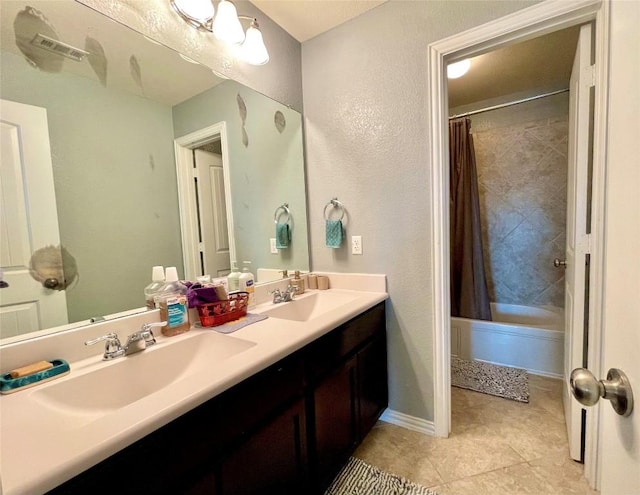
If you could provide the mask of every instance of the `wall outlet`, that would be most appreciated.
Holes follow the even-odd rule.
[[[274,238],[270,238],[270,253],[273,254],[278,254],[279,252],[279,251],[276,246],[276,239]]]
[[[351,239],[351,247],[352,247],[351,251],[353,255],[361,255],[363,254],[362,245],[362,237],[360,236],[352,236]]]

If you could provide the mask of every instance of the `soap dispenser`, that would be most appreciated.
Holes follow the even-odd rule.
[[[238,268],[236,261],[232,261],[232,266],[231,273],[227,276],[228,284],[228,288],[229,292],[237,291],[240,290],[240,283],[239,279],[241,274]]]
[[[294,277],[291,281],[290,283],[295,289],[296,294],[299,295],[304,293],[305,291],[305,283],[304,279],[300,277],[300,273],[297,269],[294,273]]]
[[[251,308],[255,306],[255,295],[254,278],[253,274],[249,270],[251,263],[250,261],[243,261],[244,266],[242,272],[239,277],[239,289],[248,293],[248,307]]]

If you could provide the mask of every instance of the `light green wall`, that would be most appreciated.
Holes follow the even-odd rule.
[[[250,260],[254,274],[257,268],[290,269],[309,270],[309,258],[301,117],[299,113],[233,81],[225,82],[174,107],[173,115],[175,136],[180,137],[222,121],[226,122],[228,136],[229,158],[235,237],[238,261]],[[288,203],[293,218],[292,241],[289,249],[281,249],[279,255],[269,254],[269,238],[275,237],[274,211],[284,203]],[[248,111],[244,127],[248,140],[248,146],[243,145],[242,124],[237,98],[240,94]],[[286,126],[282,134],[277,130],[274,121],[275,111],[279,111],[285,116]]]
[[[390,409],[421,419],[433,421],[433,365],[431,271],[429,267],[431,252],[428,154],[429,118],[427,113],[428,83],[427,57],[429,44],[531,5],[536,2],[506,1],[397,1],[385,3],[330,31],[302,44],[303,87],[311,256],[312,268],[319,271],[386,273],[389,296],[387,322],[389,358]],[[346,236],[361,235],[364,255],[351,256],[347,248],[332,250],[324,247],[322,204],[336,195],[350,212]]]
[[[49,74],[33,68],[21,57],[3,52],[0,85],[2,98],[47,108],[61,238],[61,242],[77,260],[80,281],[67,292],[68,310],[70,322],[144,305],[143,288],[150,282],[152,264],[176,265],[182,274],[182,257],[174,158],[171,108],[131,94],[108,90],[92,80],[66,74]]]

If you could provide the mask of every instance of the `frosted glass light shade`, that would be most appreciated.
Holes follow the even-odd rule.
[[[235,6],[229,0],[222,0],[218,6],[218,12],[212,24],[212,30],[217,39],[229,44],[241,44],[245,39],[245,33],[239,20]]]
[[[255,20],[254,20],[247,31],[245,40],[242,46],[241,54],[243,59],[248,63],[254,65],[265,65],[269,60],[269,55],[265,46],[262,35]]]
[[[469,59],[464,59],[464,60],[454,63],[447,65],[447,77],[450,79],[455,79],[463,76],[469,70],[471,63]]]
[[[210,0],[171,0],[171,4],[178,13],[189,20],[198,24],[204,25],[213,19],[215,10]]]

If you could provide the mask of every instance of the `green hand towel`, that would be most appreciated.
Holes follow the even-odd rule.
[[[276,249],[284,249],[288,248],[291,238],[290,228],[288,223],[276,223]]]
[[[343,228],[341,220],[326,220],[326,246],[332,248],[338,248],[341,246],[343,239]]]

